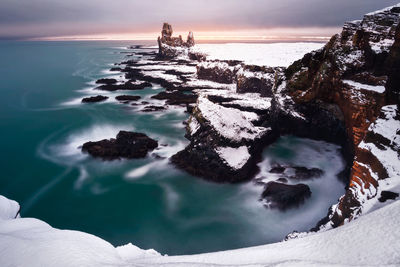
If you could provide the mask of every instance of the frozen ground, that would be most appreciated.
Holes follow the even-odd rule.
[[[302,58],[307,53],[322,48],[326,43],[281,43],[261,44],[229,43],[227,44],[197,44],[193,49],[208,55],[207,59],[211,60],[215,59],[224,60],[239,60],[251,65],[264,65],[272,67],[283,66],[281,67],[286,67],[295,61]]]

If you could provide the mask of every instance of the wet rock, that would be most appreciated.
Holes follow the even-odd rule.
[[[270,208],[276,208],[281,210],[285,210],[290,208],[297,207],[301,204],[308,198],[312,195],[309,187],[307,185],[303,184],[289,185],[281,183],[275,182],[269,182],[266,186],[262,194],[262,198],[267,201]]]
[[[202,177],[206,180],[221,183],[235,183],[248,180],[254,175],[257,170],[254,163],[249,163],[239,170],[234,170],[225,164],[214,150],[206,145],[200,144],[196,146],[190,145],[183,150],[177,153],[170,158],[171,162],[177,167],[193,175]]]
[[[278,165],[275,166],[271,168],[269,172],[272,173],[280,174],[284,172],[286,168],[278,164]]]
[[[82,99],[82,103],[92,103],[105,101],[105,100],[109,98],[107,96],[97,95],[98,96],[87,97]]]
[[[168,92],[163,91],[151,97],[151,98],[161,100],[167,100],[166,103],[171,105],[175,105],[190,104],[196,103],[197,97],[196,95],[189,93],[191,94],[186,94],[182,92],[178,91]]]
[[[116,79],[102,78],[104,79],[100,79],[96,81],[96,84],[113,84],[117,83],[117,80]]]
[[[126,95],[119,95],[121,96],[116,96],[115,99],[119,101],[127,102],[136,101],[140,99],[141,98],[140,96]]]
[[[399,198],[399,194],[394,192],[388,191],[383,191],[382,190],[381,195],[379,199],[378,198],[379,202],[386,202],[388,200],[395,200],[398,196]]]
[[[122,70],[122,68],[118,67],[114,67],[110,69],[110,71],[117,72],[123,71]]]
[[[146,156],[149,151],[154,150],[158,146],[158,142],[150,138],[146,135],[142,133],[129,132],[125,131],[120,131],[116,137],[116,139],[113,138],[108,140],[106,139],[100,141],[92,142],[88,142],[82,145],[82,152],[88,153],[92,156],[96,158],[101,158],[104,160],[113,160],[122,158],[126,158],[130,159],[135,158],[142,158]]]
[[[288,179],[282,177],[276,180],[278,182],[284,183],[288,183]]]
[[[316,168],[309,168],[311,169],[304,167],[293,167],[293,168],[295,171],[295,175],[290,177],[290,179],[297,180],[307,180],[321,177],[322,176],[324,172],[320,169]]]
[[[144,82],[137,84],[135,84],[129,81],[123,84],[105,84],[98,87],[96,89],[108,91],[127,90],[140,90],[144,89],[148,87],[152,87],[152,84],[149,82]]]
[[[148,105],[150,106],[146,106],[140,111],[145,112],[153,112],[166,110],[166,107],[162,106]]]

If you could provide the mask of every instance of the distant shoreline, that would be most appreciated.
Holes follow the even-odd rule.
[[[285,39],[263,40],[205,40],[196,40],[196,43],[201,44],[213,44],[236,43],[255,43],[259,44],[282,43],[300,43],[298,42],[307,43],[325,43],[329,41],[329,38],[323,39],[319,38],[320,39]],[[155,40],[120,40],[98,39],[55,39],[57,40],[47,39],[40,40],[32,39],[0,39],[0,42],[126,42],[139,43],[141,42],[157,44]]]

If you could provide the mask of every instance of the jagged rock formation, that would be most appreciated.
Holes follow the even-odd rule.
[[[138,109],[144,112],[162,111],[170,105],[184,105],[191,116],[187,123],[187,134],[190,144],[171,158],[171,162],[190,173],[218,182],[237,182],[254,178],[263,148],[274,141],[280,136],[288,134],[336,143],[340,145],[348,167],[339,176],[347,185],[348,189],[337,205],[333,206],[329,214],[319,225],[325,229],[338,226],[372,209],[378,201],[385,202],[398,197],[400,174],[399,154],[400,116],[399,108],[400,96],[400,28],[399,23],[400,5],[392,8],[366,15],[363,20],[346,23],[341,34],[333,36],[324,48],[308,54],[287,68],[250,66],[239,61],[217,60],[207,61],[205,56],[193,48],[188,49],[194,42],[192,33],[185,43],[181,37],[172,38],[172,27],[165,23],[159,42],[159,51],[157,55],[152,51],[135,52],[142,59],[125,61],[113,69],[125,73],[125,81],[101,80],[99,90],[139,90],[156,83],[166,90],[151,98],[166,102],[160,105],[155,105],[145,102],[131,104],[137,106],[144,105]],[[281,176],[277,181],[289,184],[316,178],[322,173],[317,170],[308,170],[291,166],[294,175]],[[270,171],[276,173],[286,171],[280,166]],[[255,184],[262,183],[263,179],[254,179]],[[298,198],[295,202],[298,204],[306,198]],[[285,187],[279,186],[278,191],[284,192]]]
[[[331,210],[328,216],[320,225],[337,227],[345,221],[353,219],[372,208],[378,200],[389,195],[395,197],[397,193],[385,193],[395,189],[400,180],[400,114],[399,110],[400,96],[400,5],[366,15],[363,20],[346,23],[341,34],[333,36],[324,48],[306,55],[286,69],[249,66],[240,63],[232,64],[217,61],[200,63],[197,68],[197,77],[221,83],[235,84],[236,93],[231,92],[224,94],[214,91],[202,91],[188,124],[188,137],[191,142],[187,148],[174,156],[172,162],[193,174],[202,176],[220,182],[231,182],[252,178],[261,146],[272,142],[281,135],[288,134],[324,140],[341,145],[348,167],[340,176],[349,184],[346,193]],[[231,157],[232,154],[241,154],[243,157]],[[263,96],[254,98],[253,93]]]
[[[189,32],[186,42],[184,41],[183,40],[181,35],[178,36],[180,37],[172,37],[173,31],[172,27],[169,23],[164,23],[163,26],[161,33],[161,37],[158,37],[158,40],[159,52],[158,56],[162,58],[173,58],[180,54],[182,52],[179,48],[186,48],[194,46],[195,44],[193,32]]]
[[[91,156],[105,160],[112,160],[124,158],[132,159],[133,158],[144,158],[149,151],[153,150],[158,147],[158,142],[152,139],[146,135],[142,133],[129,132],[125,131],[120,131],[116,137],[108,140],[106,139],[100,141],[92,142],[86,142],[82,147],[82,151],[90,154]]]
[[[288,91],[296,103],[308,104],[320,101],[338,106],[342,112],[350,147],[355,156],[351,169],[349,188],[346,193],[330,216],[333,226],[338,226],[345,220],[357,217],[363,210],[367,211],[366,202],[379,196],[379,181],[386,178],[400,175],[399,147],[397,143],[396,130],[390,135],[384,135],[392,128],[398,129],[396,119],[398,109],[400,84],[398,79],[400,56],[399,50],[400,44],[400,7],[394,7],[386,10],[366,15],[363,20],[346,23],[341,34],[333,36],[329,43],[321,50],[307,55],[287,69],[286,74],[288,79],[287,84]],[[386,158],[381,155],[391,149],[394,153],[390,156],[397,168],[385,162]],[[382,129],[383,124],[388,124]]]

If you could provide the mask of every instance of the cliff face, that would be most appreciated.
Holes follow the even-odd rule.
[[[349,188],[329,216],[334,226],[341,225],[346,219],[350,220],[372,207],[381,193],[381,181],[389,177],[391,181],[386,181],[385,185],[390,184],[393,179],[399,179],[400,167],[398,139],[399,129],[398,112],[400,84],[399,80],[400,48],[400,7],[396,6],[391,8],[366,15],[363,20],[346,23],[341,34],[333,36],[328,44],[321,50],[308,54],[302,59],[296,62],[286,70],[288,94],[292,97],[295,103],[303,105],[320,101],[338,106],[342,112],[348,138],[350,142],[350,149],[354,154],[354,160],[351,168]]]
[[[254,178],[262,149],[282,135],[289,134],[332,142],[342,146],[347,165],[346,170],[340,175],[347,185],[347,192],[330,211],[328,216],[318,226],[336,227],[379,206],[379,202],[396,198],[400,189],[400,27],[400,5],[366,15],[362,20],[345,23],[342,33],[334,36],[322,49],[307,54],[287,68],[250,66],[238,61],[205,61],[204,55],[198,56],[185,48],[192,44],[193,35],[189,34],[189,41],[184,43],[181,38],[173,38],[171,25],[165,24],[159,41],[161,58],[176,57],[181,48],[186,50],[186,60],[204,61],[196,65],[196,82],[191,83],[198,97],[196,105],[187,109],[193,114],[188,122],[187,136],[191,144],[171,158],[172,163],[195,175],[219,182],[237,182]]]

